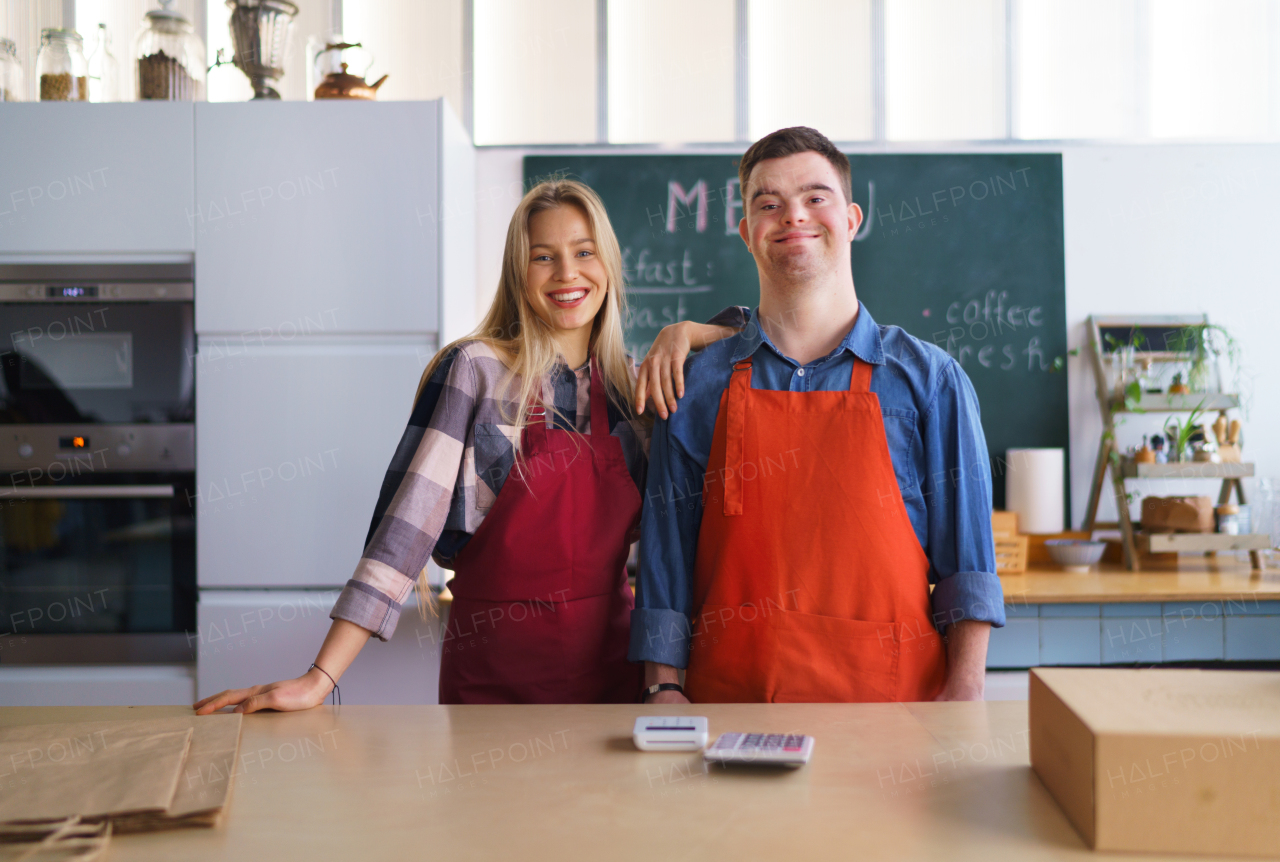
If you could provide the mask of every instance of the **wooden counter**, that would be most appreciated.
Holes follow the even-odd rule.
[[[1055,566],[1031,566],[1024,575],[1001,575],[1006,604],[1027,604],[1207,601],[1225,602],[1246,600],[1252,602],[1280,600],[1280,571],[1251,569],[1248,563],[1225,557],[1218,558],[1183,555],[1175,565],[1144,564],[1143,571],[1130,572],[1117,564],[1101,564],[1088,574],[1067,573]]]
[[[705,770],[698,755],[635,752],[629,737],[635,716],[655,713],[652,706],[322,707],[300,713],[265,713],[246,717],[230,811],[221,829],[115,837],[110,852],[111,862],[244,859],[287,860],[444,859],[624,860],[639,859],[877,860],[1124,859],[1088,851],[1029,767],[1026,702],[952,704],[796,705],[704,705],[683,710],[709,716],[713,735],[728,730],[800,731],[817,737],[813,761],[797,771]],[[180,707],[100,708],[0,708],[0,724],[178,714]]]

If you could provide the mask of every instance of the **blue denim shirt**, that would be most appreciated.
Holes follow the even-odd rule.
[[[741,332],[689,358],[685,373],[686,391],[677,411],[654,425],[643,514],[637,606],[632,615],[630,660],[687,666],[696,548],[702,517],[701,494],[722,392],[728,387],[734,363],[753,356],[753,388],[796,392],[848,390],[855,356],[874,365],[869,386],[881,403],[889,452],[910,521],[929,561],[934,623],[941,630],[962,618],[1004,625],[1003,592],[996,570],[991,521],[991,485],[990,466],[975,392],[957,362],[937,346],[921,341],[895,326],[879,326],[863,304],[849,333],[833,353],[803,366],[782,354],[752,318]]]

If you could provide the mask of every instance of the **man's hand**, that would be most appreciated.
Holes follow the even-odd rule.
[[[651,662],[645,662],[645,676],[644,685],[646,689],[656,684],[665,683],[674,683],[679,684],[679,670],[672,666]],[[644,702],[648,704],[688,704],[692,702],[681,692],[673,690],[666,690],[646,697]]]
[[[942,691],[934,700],[938,701],[979,701],[983,699],[985,687],[985,665],[990,629],[990,623],[969,620],[963,620],[951,625],[947,637],[948,669],[946,682]]]

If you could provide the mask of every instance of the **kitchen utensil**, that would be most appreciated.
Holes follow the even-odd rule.
[[[254,99],[279,99],[280,95],[273,85],[282,77],[294,19],[298,14],[298,7],[287,0],[227,0],[227,6],[232,10],[230,26],[234,50],[233,64],[249,78],[254,90]]]
[[[1092,566],[1100,560],[1106,548],[1106,543],[1071,539],[1051,539],[1045,541],[1045,546],[1054,562],[1060,565],[1064,571],[1079,573],[1088,572]]]
[[[377,90],[389,76],[384,75],[371,85],[364,80],[375,59],[359,42],[351,43],[338,39],[325,44],[313,59],[314,77],[319,82],[314,91],[314,99],[376,99]],[[359,68],[359,73],[348,72],[349,68]]]
[[[376,100],[377,89],[386,81],[388,75],[384,75],[372,84],[368,84],[362,77],[347,73],[348,64],[342,63],[340,72],[328,74],[317,87],[315,93],[315,99],[353,99]]]
[[[82,38],[75,30],[48,28],[41,31],[41,43],[36,64],[39,83],[39,100],[44,101],[86,101],[88,97],[87,63],[84,55]]]

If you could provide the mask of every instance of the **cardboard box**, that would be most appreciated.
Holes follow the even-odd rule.
[[[1097,850],[1226,855],[1280,856],[1280,672],[1233,671],[1039,668],[1030,671],[1030,758],[1034,770],[1089,846]]]

